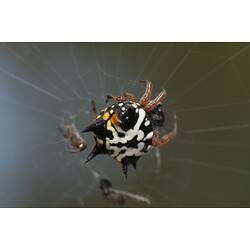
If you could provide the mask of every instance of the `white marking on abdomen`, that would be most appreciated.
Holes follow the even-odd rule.
[[[139,130],[137,136],[137,141],[141,141],[142,140],[144,136],[144,132],[141,130]]]
[[[138,148],[128,148],[124,146],[124,147],[121,148],[126,150],[126,152],[118,156],[117,159],[119,161],[121,161],[124,157],[129,156],[140,156],[144,154],[145,153],[140,151],[144,148],[144,145],[146,145],[142,142],[138,143]]]
[[[120,142],[124,144],[133,139],[136,135],[141,136],[141,134],[139,131],[140,126],[142,123],[144,119],[146,114],[144,110],[143,109],[139,109],[139,116],[137,122],[134,127],[133,129],[129,129],[129,130],[125,132],[124,130],[123,132],[125,135],[125,137],[119,137],[117,133],[113,127],[111,126],[107,127],[107,129],[111,131],[113,135],[114,138],[111,140],[108,138],[111,144],[116,144]]]
[[[151,139],[153,136],[153,132],[148,133],[147,136],[142,140],[144,141],[148,139]]]

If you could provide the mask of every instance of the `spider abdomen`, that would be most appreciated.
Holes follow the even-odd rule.
[[[152,143],[153,131],[152,123],[150,117],[141,106],[137,103],[129,101],[114,104],[103,111],[97,116],[97,119],[94,124],[90,125],[86,130],[94,132],[96,140],[96,144],[92,152],[89,157],[89,160],[99,153],[108,154],[122,164],[131,164],[135,165],[136,161],[144,154],[148,151]]]
[[[129,157],[139,157],[148,151],[150,145],[151,145],[153,133],[151,123],[148,116],[144,110],[138,104],[129,102],[130,103],[122,103],[118,104],[119,109],[123,110],[124,112],[123,116],[119,116],[126,121],[121,121],[126,128],[125,132],[122,128],[122,126],[118,126],[114,124],[107,124],[107,130],[112,131],[112,138],[106,137],[106,147],[110,152],[111,157],[117,160],[122,163],[125,161],[130,164]],[[126,111],[128,112],[127,116],[125,115]],[[125,118],[129,117],[129,119]],[[119,135],[122,134],[122,136]]]

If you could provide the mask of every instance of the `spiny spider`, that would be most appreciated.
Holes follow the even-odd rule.
[[[148,151],[151,146],[156,147],[160,147],[169,143],[177,134],[177,130],[176,115],[175,120],[174,129],[160,138],[158,132],[160,127],[162,127],[165,120],[161,102],[166,98],[167,94],[165,90],[162,90],[155,99],[150,100],[153,87],[151,81],[140,81],[146,84],[146,91],[138,102],[136,102],[136,97],[132,94],[126,92],[121,96],[107,96],[106,102],[112,100],[113,104],[104,110],[102,110],[98,116],[96,113],[95,103],[92,101],[92,108],[96,118],[92,124],[85,128],[82,132],[94,132],[95,146],[88,156],[86,162],[91,161],[97,154],[108,154],[113,158],[118,161],[126,178],[127,177],[128,167],[131,163],[135,169],[139,158]]]

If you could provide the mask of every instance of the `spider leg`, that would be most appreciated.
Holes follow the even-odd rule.
[[[153,86],[151,82],[146,80],[147,81],[139,81],[147,84],[146,87],[145,93],[144,93],[139,102],[139,104],[143,107],[147,105],[151,97],[152,92],[153,88]]]
[[[167,94],[165,90],[162,90],[155,99],[149,102],[144,108],[144,109],[147,113],[150,112],[156,108],[158,104],[162,102],[162,100],[164,100],[166,98]]]
[[[117,96],[107,95],[105,102],[106,104],[107,102],[108,104],[109,100],[112,100],[116,102],[124,101],[125,97],[123,95],[121,96]]]
[[[122,95],[127,99],[125,100],[129,100],[133,102],[136,102],[136,98],[135,95],[132,94],[128,92],[126,92]]]
[[[128,100],[130,100],[134,102],[136,101],[136,97],[132,94],[127,92],[124,92],[123,95],[119,96],[117,96],[107,95],[105,102],[108,103],[109,100],[112,100],[116,102],[120,102]]]
[[[157,132],[154,132],[154,134],[152,138],[152,146],[157,147],[161,147],[168,144],[171,141],[176,137],[177,133],[177,118],[175,114],[174,117],[174,121],[175,119],[174,125],[174,129],[170,132],[166,134],[160,138]]]
[[[97,115],[97,113],[96,104],[94,100],[91,100],[91,107],[94,118],[95,119]]]
[[[107,94],[105,101],[106,104],[107,102],[108,104],[109,100],[113,100],[114,98],[114,96],[108,95]]]

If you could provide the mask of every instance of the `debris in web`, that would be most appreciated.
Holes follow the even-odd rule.
[[[60,132],[67,142],[69,147],[69,149],[65,151],[72,153],[79,153],[86,149],[87,146],[85,141],[80,134],[80,133],[77,129],[74,123],[68,123],[66,122],[62,119],[61,123],[60,123],[58,128]]]
[[[83,162],[81,164],[85,167],[87,167],[90,172],[91,172],[93,176],[93,181],[90,190],[93,190],[95,185],[98,184],[103,196],[108,200],[115,205],[122,206],[126,205],[126,201],[128,198],[138,202],[141,202],[150,205],[151,203],[150,199],[141,195],[132,193],[127,191],[113,188],[112,182],[108,176],[99,170],[99,172],[98,172],[90,165]]]

